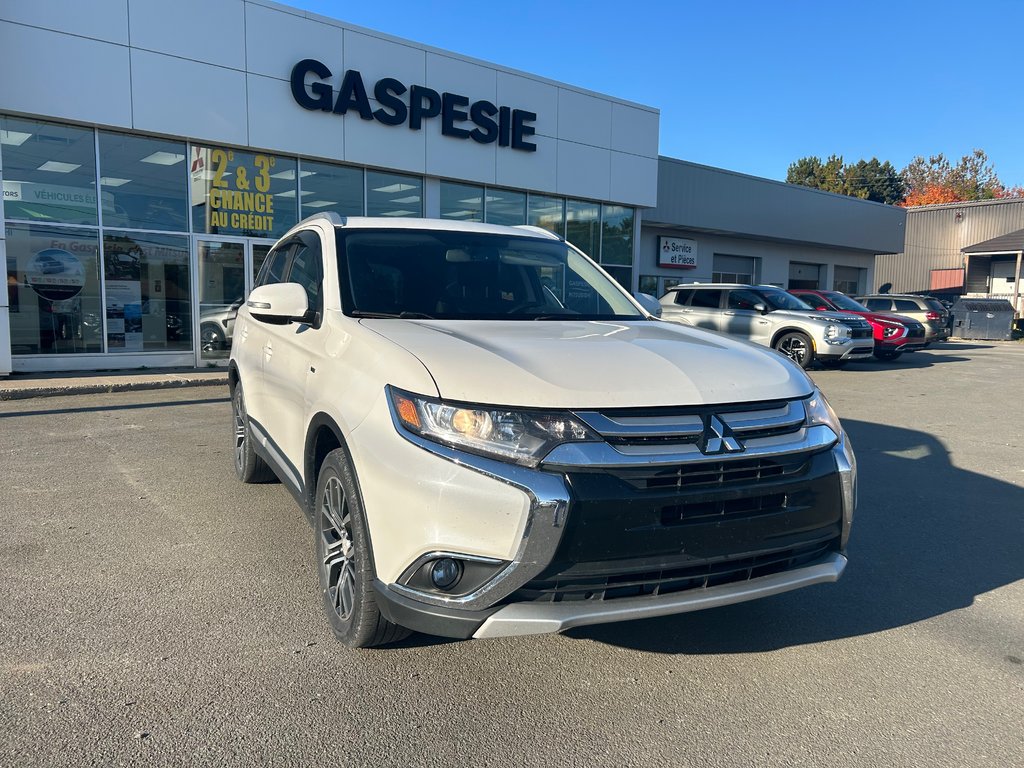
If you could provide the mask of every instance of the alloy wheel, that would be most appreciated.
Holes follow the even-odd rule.
[[[241,385],[236,386],[233,404],[234,438],[235,436],[235,458],[237,467],[240,471],[244,468],[245,456],[246,424],[246,413],[242,394]]]
[[[347,622],[354,613],[356,597],[354,553],[352,534],[352,519],[346,495],[338,477],[330,477],[326,482],[319,506],[322,564],[322,582],[325,586],[329,602],[339,619]]]
[[[806,342],[801,338],[797,336],[790,336],[782,341],[778,349],[784,354],[798,363],[802,364],[806,358],[808,350]]]

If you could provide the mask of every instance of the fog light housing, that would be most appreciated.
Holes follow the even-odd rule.
[[[462,565],[459,561],[452,558],[442,558],[433,562],[430,567],[430,578],[433,585],[437,588],[443,590],[449,590],[456,586],[462,577],[463,570]]]

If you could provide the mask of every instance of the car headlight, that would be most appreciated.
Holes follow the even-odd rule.
[[[388,388],[394,413],[403,427],[424,438],[472,452],[534,468],[557,445],[568,442],[597,441],[602,439],[569,413],[524,410],[477,405],[449,403]]]
[[[843,434],[842,426],[835,412],[827,401],[820,389],[816,388],[813,394],[805,403],[807,426],[822,425],[828,426],[838,438]]]
[[[834,339],[849,338],[851,335],[851,331],[847,326],[843,325],[829,324],[825,329],[825,339]]]

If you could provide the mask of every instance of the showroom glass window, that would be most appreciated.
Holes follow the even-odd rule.
[[[600,264],[625,288],[631,291],[632,279],[634,208],[614,205],[603,205],[601,215],[601,231]]]
[[[187,236],[132,232],[105,228],[103,238],[107,348],[109,352],[187,351],[192,349],[189,252]]]
[[[567,200],[566,205],[566,239],[589,256],[595,261],[599,261],[600,231],[600,218],[601,208],[599,204],[572,200]]]
[[[302,218],[321,212],[332,211],[342,216],[362,216],[364,212],[364,171],[358,168],[302,160],[298,171],[300,180]]]
[[[107,227],[112,226],[139,229],[182,232],[188,232],[188,193],[185,143],[102,131],[99,134],[100,180],[103,202],[103,224]]]
[[[530,194],[528,200],[528,206],[527,223],[550,231],[560,236],[565,236],[565,201],[561,198]]]
[[[3,196],[5,217],[8,221],[25,220],[35,223],[53,223],[98,225],[95,152],[95,137],[93,129],[0,116],[0,149],[3,161]],[[105,209],[113,203],[105,192],[102,196]]]
[[[442,181],[440,185],[440,214],[441,218],[465,221],[482,222],[484,218],[484,187]]]
[[[423,217],[423,178],[373,171],[366,172],[367,199],[367,216]]]
[[[526,194],[509,190],[488,188],[486,199],[486,223],[511,226],[527,224],[526,207]]]
[[[279,237],[297,222],[298,204],[297,159],[227,148],[192,145],[189,170],[190,201],[192,209],[193,231],[197,233],[273,238]]]
[[[13,223],[6,224],[6,246],[9,313],[12,353],[16,355],[94,353],[103,352],[99,243],[97,230],[87,228],[67,228]]]

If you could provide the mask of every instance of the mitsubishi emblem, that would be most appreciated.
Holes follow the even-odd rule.
[[[732,432],[717,415],[711,415],[704,418],[704,429],[698,446],[702,453],[709,455],[724,453],[742,452],[744,448],[735,437]]]

